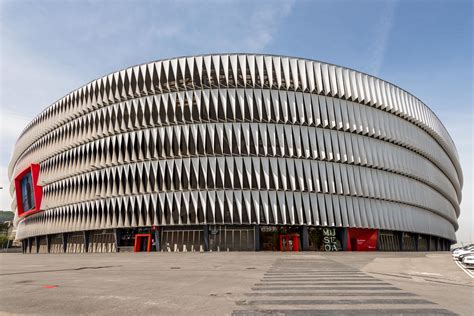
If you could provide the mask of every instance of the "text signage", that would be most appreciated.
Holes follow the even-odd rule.
[[[324,250],[327,251],[337,251],[339,250],[337,245],[336,230],[335,228],[323,228],[323,242]]]

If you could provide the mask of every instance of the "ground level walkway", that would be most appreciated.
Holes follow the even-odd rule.
[[[355,252],[325,253],[304,252],[296,253],[266,252],[140,253],[127,253],[34,255],[20,254],[0,254],[0,314],[42,314],[46,315],[85,314],[118,315],[142,314],[223,315],[257,315],[262,313],[348,315],[356,313],[380,315],[407,314],[469,315],[473,309],[474,280],[457,266],[448,252],[429,253],[417,252]]]

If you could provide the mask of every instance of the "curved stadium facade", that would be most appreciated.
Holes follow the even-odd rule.
[[[432,111],[417,98],[396,86],[375,77],[349,69],[316,61],[273,55],[221,54],[168,59],[132,67],[104,76],[70,93],[41,112],[24,130],[18,140],[10,164],[11,192],[15,197],[11,208],[17,211],[17,236],[27,253],[143,251],[327,250],[446,250],[455,240],[462,184],[462,174],[455,146],[444,126]]]

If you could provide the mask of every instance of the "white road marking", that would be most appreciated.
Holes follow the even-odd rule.
[[[426,272],[422,272],[419,274],[428,275],[432,275],[441,276],[441,274],[437,273],[430,273]]]
[[[437,273],[422,272],[414,271],[410,271],[409,274],[422,275],[429,275],[438,276],[442,276],[441,274]]]
[[[474,278],[474,276],[473,272],[472,272],[467,269],[461,264],[460,265],[459,261],[455,260],[455,263],[467,274],[472,278]]]

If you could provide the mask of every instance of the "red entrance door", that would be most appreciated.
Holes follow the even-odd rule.
[[[134,248],[134,252],[150,252],[151,250],[151,234],[136,234],[135,237]]]
[[[279,238],[280,240],[280,251],[299,251],[299,234],[281,234]]]

